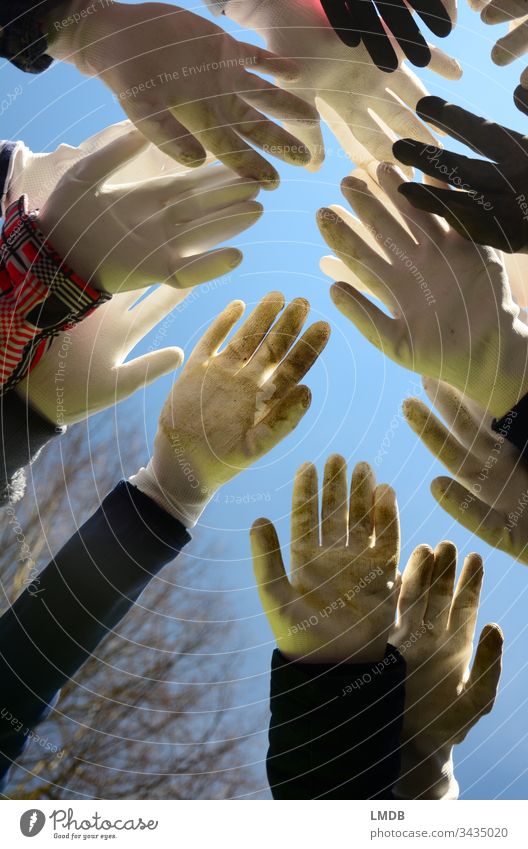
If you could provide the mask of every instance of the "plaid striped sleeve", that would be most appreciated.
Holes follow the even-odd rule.
[[[36,366],[56,335],[61,331],[70,328],[87,316],[98,306],[111,298],[109,294],[100,292],[87,284],[66,265],[36,227],[36,214],[28,212],[27,197],[23,195],[17,202],[12,204],[6,212],[0,245],[0,395],[11,389]]]

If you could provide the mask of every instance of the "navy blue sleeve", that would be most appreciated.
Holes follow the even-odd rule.
[[[12,158],[17,147],[17,142],[15,142],[0,140],[0,208],[3,208],[5,195],[8,187],[7,182]]]
[[[6,58],[21,70],[31,73],[39,73],[47,69],[53,61],[46,53],[48,46],[46,34],[46,19],[53,10],[65,4],[65,0],[37,0],[0,0],[0,56]]]
[[[406,664],[395,647],[388,645],[384,660],[371,664],[308,664],[288,661],[277,649],[273,654],[271,682],[269,746],[267,761],[268,778],[274,799],[389,799],[400,771],[400,740],[404,709]]]
[[[61,687],[75,675],[109,630],[115,627],[138,598],[149,582],[166,564],[175,558],[191,537],[181,524],[130,483],[121,482],[104,500],[98,510],[71,538],[42,572],[0,619],[0,789],[11,765],[22,752],[30,731],[48,715]]]

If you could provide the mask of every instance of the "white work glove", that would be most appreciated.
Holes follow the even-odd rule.
[[[454,478],[438,477],[431,482],[431,491],[436,500],[453,518],[493,547],[497,547],[523,563],[528,564],[528,468],[520,453],[507,439],[507,421],[503,423],[502,433],[491,431],[491,417],[447,384],[428,380],[423,383],[428,396],[446,423],[447,427],[418,399],[412,397],[404,402],[403,411],[407,422],[429,450],[440,460]]]
[[[298,97],[273,85],[252,72],[257,71],[288,80],[298,76],[293,62],[273,55],[257,46],[238,42],[213,23],[180,7],[162,3],[94,3],[90,0],[76,0],[68,5],[69,18],[76,21],[63,28],[52,14],[48,23],[49,53],[55,58],[74,63],[82,73],[100,78],[112,90],[127,115],[148,139],[183,164],[193,166],[203,162],[207,150],[241,176],[261,182],[268,188],[275,188],[279,181],[278,172],[249,145],[255,145],[291,164],[304,166],[309,160],[309,154],[298,139],[266,117],[263,112],[277,118],[318,125],[317,112]]]
[[[302,0],[231,0],[224,5],[225,14],[238,23],[259,32],[272,52],[293,58],[301,71],[299,79],[283,85],[316,107],[352,161],[361,166],[373,160],[393,160],[392,143],[400,136],[410,136],[430,145],[433,136],[414,114],[416,104],[426,91],[419,79],[400,60],[400,67],[393,73],[382,72],[374,65],[363,43],[354,48],[347,47],[336,34],[318,1],[307,3]],[[295,131],[312,153],[311,170],[318,168],[325,157],[321,136],[310,129],[298,126]],[[460,65],[433,46],[431,68],[451,80],[461,76]],[[379,126],[379,119],[387,126]]]
[[[397,190],[403,181],[401,173],[389,163],[377,168],[378,181],[385,195],[377,198],[367,185],[368,175],[357,171],[342,182],[343,193],[358,216],[359,220],[340,207],[320,210],[318,216],[319,227],[327,243],[361,283],[340,282],[331,287],[332,299],[340,311],[350,319],[367,339],[397,363],[418,373],[450,383],[499,419],[528,392],[528,327],[518,319],[519,309],[513,300],[504,268],[496,251],[465,240],[436,216],[415,209]],[[367,290],[391,312],[390,317],[359,289]]]
[[[44,204],[61,179],[69,169],[87,156],[105,147],[113,141],[126,135],[133,129],[132,122],[125,120],[107,127],[85,140],[77,147],[62,143],[55,151],[47,153],[34,153],[21,141],[17,142],[10,164],[8,177],[4,192],[2,213],[11,204],[24,194],[28,196],[30,209],[40,209]],[[173,159],[164,154],[154,145],[150,144],[128,163],[111,175],[106,185],[116,186],[125,183],[138,183],[151,178],[178,173],[188,170]]]
[[[367,463],[358,463],[352,475],[349,503],[346,461],[340,455],[333,455],[326,461],[322,497],[321,521],[319,517],[318,482],[316,468],[312,463],[304,463],[297,471],[292,495],[290,576],[286,574],[276,529],[268,519],[257,519],[250,532],[255,576],[262,605],[281,652],[288,659],[305,663],[368,663],[382,660],[386,652],[389,632],[394,622],[399,582],[397,572],[400,542],[398,510],[394,491],[386,485],[376,486],[373,471]]]
[[[492,25],[508,23],[508,30],[507,34],[499,38],[492,49],[491,54],[492,61],[499,66],[507,66],[528,52],[528,11],[525,3],[520,0],[492,0],[488,2],[484,0],[469,0],[470,8],[480,12],[481,20],[486,24]],[[520,84],[515,90],[514,99],[516,104],[523,112],[528,113],[528,67],[521,73]]]
[[[25,379],[18,384],[15,391],[33,408],[52,423],[61,426],[79,422],[98,412],[111,407],[179,367],[183,361],[183,351],[177,347],[157,348],[135,359],[125,362],[129,353],[150,331],[168,317],[176,305],[186,297],[188,293],[161,286],[144,296],[147,290],[118,294],[73,329],[59,334],[41,360]]]
[[[116,171],[121,181],[124,166],[131,168],[135,157],[143,152],[149,145],[141,134],[133,127],[130,132],[81,160],[65,173],[39,213],[38,227],[63,259],[85,280],[100,290],[112,293],[142,288],[159,282],[184,289],[225,274],[238,265],[242,258],[240,251],[230,247],[213,250],[220,243],[237,235],[255,223],[262,213],[262,206],[254,200],[260,188],[257,183],[238,177],[225,167],[213,164],[135,183],[110,183]]]
[[[389,641],[401,652],[406,664],[405,707],[401,744],[402,763],[400,777],[393,790],[395,798],[454,799],[458,797],[458,784],[454,775],[452,752],[454,745],[461,742],[481,717],[492,709],[500,679],[503,635],[498,625],[487,624],[481,632],[473,666],[469,673],[483,575],[482,560],[476,553],[467,556],[455,590],[457,555],[456,547],[450,542],[440,542],[434,551],[424,544],[415,549],[402,575],[402,585],[398,603],[398,619]]]
[[[309,305],[303,298],[292,301],[274,324],[284,306],[284,295],[274,292],[264,297],[221,352],[220,347],[245,310],[244,302],[235,301],[228,305],[210,326],[194,349],[166,401],[161,413],[152,456],[147,467],[130,481],[189,528],[195,525],[208,502],[219,488],[272,449],[297,426],[311,403],[309,387],[298,384],[323,350],[329,338],[330,328],[324,321],[313,324],[295,344],[308,315]]]

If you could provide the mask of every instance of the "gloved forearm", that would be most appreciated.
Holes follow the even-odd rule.
[[[305,664],[288,662],[277,649],[274,653],[272,662],[270,744],[267,760],[268,780],[275,799],[346,799],[391,798],[391,791],[400,771],[399,739],[402,727],[405,679],[405,663],[400,653],[388,645],[384,660],[373,664]]]

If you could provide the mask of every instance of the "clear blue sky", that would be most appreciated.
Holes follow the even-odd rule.
[[[443,471],[402,421],[399,412],[403,398],[416,392],[417,376],[399,369],[371,347],[333,306],[328,293],[329,283],[319,270],[319,258],[327,252],[313,219],[317,207],[341,201],[339,182],[353,167],[333,143],[333,152],[319,173],[312,174],[290,167],[281,167],[282,185],[275,193],[263,193],[266,211],[260,223],[235,243],[244,250],[245,262],[224,284],[192,301],[171,326],[169,344],[177,344],[189,351],[201,330],[231,298],[241,298],[251,305],[270,289],[280,289],[290,298],[302,295],[310,299],[313,319],[327,318],[334,328],[330,345],[307,379],[313,391],[313,405],[298,431],[255,468],[242,475],[222,492],[204,515],[201,533],[212,533],[221,540],[226,560],[211,564],[207,578],[211,592],[226,592],[239,614],[235,643],[224,644],[221,622],[210,626],[218,629],[218,651],[240,651],[241,675],[247,677],[247,701],[261,705],[267,698],[272,636],[259,606],[251,569],[247,529],[259,514],[274,519],[287,557],[291,481],[298,464],[313,459],[321,470],[326,456],[335,450],[344,454],[351,464],[361,459],[373,461],[386,434],[391,445],[378,471],[379,480],[395,485],[399,498],[404,543],[403,562],[415,544],[450,538],[463,554],[475,549],[485,556],[486,574],[479,624],[497,620],[506,634],[506,656],[500,694],[493,714],[483,719],[456,752],[457,774],[464,798],[526,798],[528,792],[527,739],[528,673],[525,646],[527,640],[528,570],[473,538],[438,508],[429,491],[429,481]],[[22,139],[35,151],[50,151],[63,141],[74,144],[123,116],[111,93],[99,82],[84,78],[69,66],[54,65],[48,73],[32,78],[4,64],[2,96],[21,85],[23,93],[2,116],[2,136]],[[457,29],[442,45],[461,61],[465,72],[460,82],[448,82],[427,72],[419,72],[429,90],[525,133],[528,128],[528,119],[513,107],[512,94],[523,64],[507,69],[495,67],[488,56],[503,27],[485,27],[462,0]],[[157,416],[170,384],[167,378],[123,406],[119,413],[137,419],[137,427],[151,441],[155,431]],[[182,5],[207,15],[202,6],[182,1]],[[265,752],[265,733],[260,734],[262,758]]]

